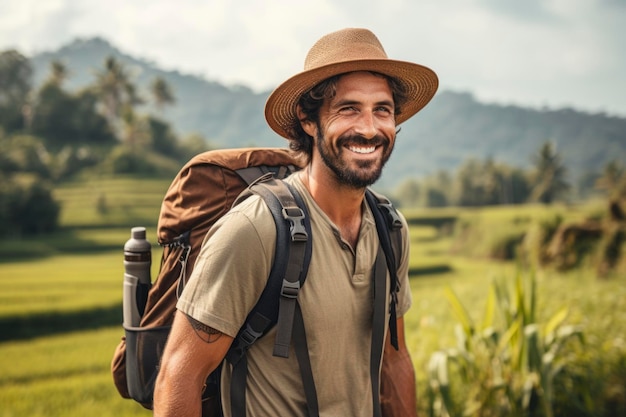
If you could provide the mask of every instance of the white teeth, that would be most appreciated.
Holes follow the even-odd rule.
[[[374,152],[375,148],[375,146],[370,146],[372,147],[365,147],[367,148],[359,147],[350,147],[349,149],[353,152],[363,154],[371,153]]]

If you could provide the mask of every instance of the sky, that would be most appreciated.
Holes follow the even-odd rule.
[[[200,76],[229,85],[243,84],[259,92],[271,89],[301,70],[308,49],[324,34],[347,27],[366,27],[377,35],[390,58],[415,62],[432,68],[439,75],[440,89],[471,93],[481,102],[537,108],[572,108],[593,113],[600,112],[626,117],[626,0],[302,0],[0,0],[0,51],[14,48],[25,55],[54,50],[78,38],[103,37],[124,53],[153,62],[162,68]]]

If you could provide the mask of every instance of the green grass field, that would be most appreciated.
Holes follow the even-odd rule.
[[[103,226],[136,224],[148,220],[155,225],[160,208],[160,203],[170,183],[168,180],[155,180],[145,179],[139,180],[123,179],[98,179],[90,180],[87,185],[83,182],[69,183],[55,190],[55,196],[58,200],[63,201],[63,208],[61,214],[61,224],[72,227],[105,225]]]
[[[101,183],[75,184],[59,190],[58,195],[64,202],[63,229],[57,235],[41,239],[0,243],[0,417],[19,416],[138,416],[151,414],[137,404],[119,397],[110,377],[110,362],[113,352],[123,333],[121,326],[122,265],[122,247],[136,221],[148,228],[148,238],[155,243],[155,221],[162,196],[168,183],[147,181],[138,200],[135,182],[107,180]],[[488,287],[492,279],[513,279],[517,271],[513,262],[494,262],[479,256],[466,256],[450,251],[455,238],[427,225],[411,226],[412,251],[411,256],[413,307],[405,319],[408,345],[417,371],[420,410],[426,415],[426,365],[432,353],[439,349],[453,346],[455,320],[443,290],[449,286],[459,295],[474,317],[480,317],[484,308]],[[626,276],[619,275],[603,280],[596,279],[590,268],[582,268],[568,273],[540,272],[538,276],[540,315],[547,317],[565,305],[570,308],[569,322],[583,325],[586,330],[588,352],[601,358],[615,354],[626,357]],[[408,218],[424,218],[448,215],[481,219],[488,228],[498,228],[516,218],[526,220],[553,214],[556,209],[575,219],[596,209],[529,207],[488,208],[483,210],[415,211],[406,212]],[[109,208],[107,213],[97,212],[93,197],[104,191]],[[156,247],[153,256],[153,277],[157,272],[159,251]],[[124,210],[135,213],[130,219],[123,217]],[[136,206],[130,201],[142,201]]]

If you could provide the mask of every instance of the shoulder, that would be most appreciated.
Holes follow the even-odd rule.
[[[204,243],[209,244],[213,241],[229,242],[231,244],[238,244],[242,239],[255,240],[265,243],[273,242],[275,238],[275,225],[270,210],[262,199],[257,196],[253,195],[232,208],[213,225],[207,234]]]

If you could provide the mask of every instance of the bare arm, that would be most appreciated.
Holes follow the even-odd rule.
[[[162,357],[160,371],[156,381],[154,396],[154,417],[161,417],[172,416],[183,417],[192,416],[199,417],[201,413],[201,395],[208,374],[217,368],[226,354],[232,342],[232,338],[200,323],[182,313],[177,311],[175,317],[170,335]]]
[[[383,357],[381,376],[381,399],[382,413],[384,417],[417,417],[416,389],[415,374],[411,358],[406,346],[404,331],[404,326],[403,317],[397,319],[398,339],[399,350],[397,352],[391,344],[389,334],[387,336]]]

